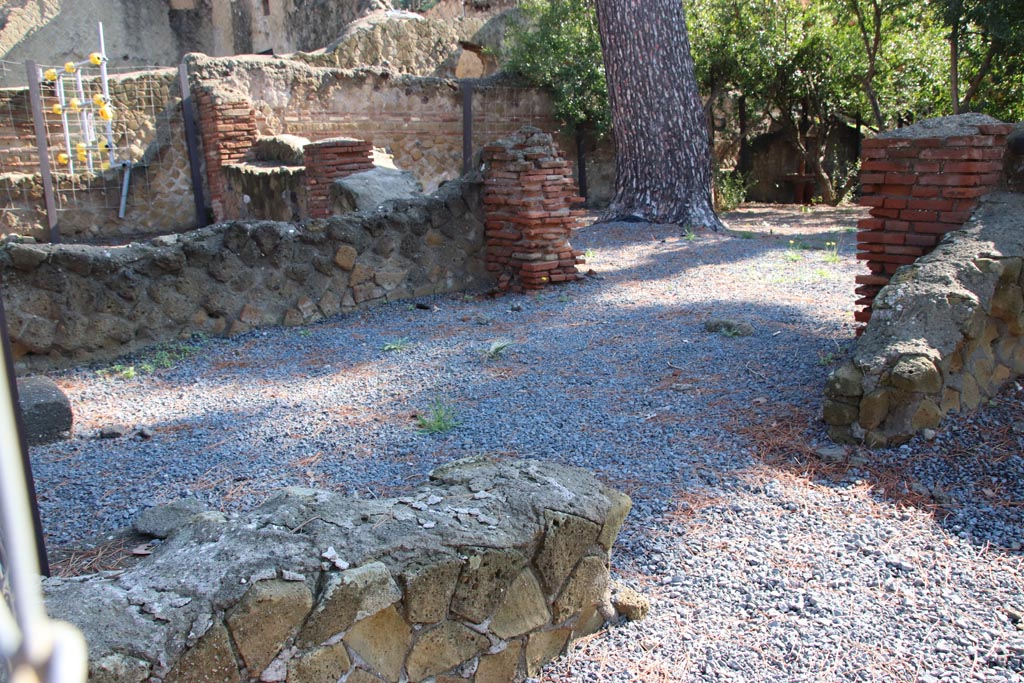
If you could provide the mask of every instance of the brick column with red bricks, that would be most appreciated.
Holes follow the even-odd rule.
[[[571,162],[562,158],[551,136],[535,128],[526,127],[509,137],[484,147],[484,203],[486,227],[486,268],[497,274],[499,290],[518,292],[541,289],[552,283],[572,281],[581,278],[576,266],[584,262],[581,252],[574,250],[569,242],[570,234],[584,212],[573,207],[582,203],[573,175]]]
[[[257,139],[256,114],[249,101],[225,101],[220,97],[204,91],[197,95],[199,125],[204,151],[211,206],[215,220],[219,221],[225,218],[224,201],[227,185],[222,170],[224,165],[239,162],[245,157]]]
[[[307,190],[307,212],[309,218],[326,218],[332,214],[332,201],[330,194],[332,181],[356,173],[373,169],[372,150],[372,142],[349,138],[331,138],[308,144],[304,147],[305,179]]]
[[[1000,184],[1007,136],[1013,132],[1013,126],[981,115],[970,114],[931,120],[863,141],[861,172],[862,193],[860,203],[870,207],[870,217],[858,221],[858,258],[865,261],[870,273],[856,276],[859,311],[854,314],[857,321],[867,323],[871,316],[871,306],[877,294],[901,265],[912,263],[932,250],[946,233],[960,228],[969,217],[980,197],[994,190]]]

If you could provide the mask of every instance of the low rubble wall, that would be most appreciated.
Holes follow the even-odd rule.
[[[0,247],[0,281],[14,353],[20,371],[49,368],[81,361],[109,359],[153,343],[187,337],[195,333],[238,334],[261,326],[302,324],[380,302],[493,285],[494,278],[485,270],[484,229],[479,183],[459,180],[448,184],[432,197],[391,202],[386,209],[300,223],[234,222],[118,247],[8,243]]]
[[[827,382],[824,417],[833,440],[848,442],[863,441],[870,446],[890,446],[903,443],[922,430],[936,428],[945,414],[972,411],[999,391],[1000,387],[1024,371],[1024,193],[998,192],[986,196],[963,229],[948,234],[931,253],[898,270],[874,300],[870,322],[858,342],[851,361],[834,371]]]
[[[175,532],[149,557],[129,570],[72,579],[48,579],[45,584],[48,612],[83,629],[89,644],[91,683],[138,683],[145,680],[316,683],[399,683],[511,683],[533,676],[573,640],[598,630],[611,612],[608,593],[610,548],[631,505],[628,497],[602,485],[587,471],[536,461],[499,462],[482,458],[455,462],[432,472],[430,483],[399,499],[363,500],[311,489],[286,489],[241,520],[229,522],[217,513],[201,513]]]

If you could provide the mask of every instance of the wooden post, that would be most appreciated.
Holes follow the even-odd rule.
[[[463,174],[468,174],[471,170],[473,151],[473,143],[472,139],[473,131],[473,106],[472,102],[474,90],[474,86],[473,82],[466,80],[461,80],[463,123]]]
[[[198,143],[198,128],[195,120],[186,64],[182,62],[179,66],[179,78],[181,90],[182,106],[182,112],[187,149],[189,160],[195,211],[195,228],[202,228],[208,224],[203,189],[203,183]]]
[[[40,172],[43,184],[45,205],[48,224],[48,238],[51,243],[56,243],[60,241],[60,235],[57,222],[55,196],[48,153],[47,132],[42,106],[41,91],[39,81],[39,69],[34,61],[30,60],[26,62],[27,79],[39,160]]]

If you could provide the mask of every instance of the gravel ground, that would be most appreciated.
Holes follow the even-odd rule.
[[[311,485],[369,496],[391,495],[416,484],[438,463],[482,452],[508,458],[537,457],[583,466],[632,495],[635,503],[613,556],[613,574],[653,600],[648,619],[615,625],[582,642],[540,676],[542,682],[777,681],[1024,681],[1024,458],[1024,391],[1015,384],[974,417],[953,419],[932,438],[889,450],[835,449],[818,422],[825,376],[853,343],[856,209],[802,211],[750,205],[725,217],[731,233],[686,235],[676,226],[600,224],[579,230],[573,245],[588,252],[588,279],[532,296],[446,296],[390,305],[306,327],[262,331],[227,340],[199,340],[196,351],[167,368],[143,373],[143,365],[166,359],[152,354],[122,361],[138,372],[126,379],[112,366],[84,368],[54,376],[72,398],[77,432],[69,442],[34,449],[32,457],[49,544],[61,554],[90,547],[151,505],[189,495],[228,512],[251,508],[281,485]],[[715,317],[751,324],[752,337],[709,333],[704,324]],[[448,410],[459,424],[446,432],[423,434],[415,421]],[[101,440],[101,429],[122,425],[126,436]],[[488,347],[504,338],[512,345],[488,358]]]

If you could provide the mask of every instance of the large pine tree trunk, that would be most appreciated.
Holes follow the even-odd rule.
[[[714,211],[712,202],[710,153],[702,103],[698,93],[681,0],[646,0],[642,4],[620,0],[596,0],[596,7],[611,108],[613,133],[617,152],[615,193],[607,214],[608,218],[634,216],[653,222],[673,223],[716,230],[722,227]]]

